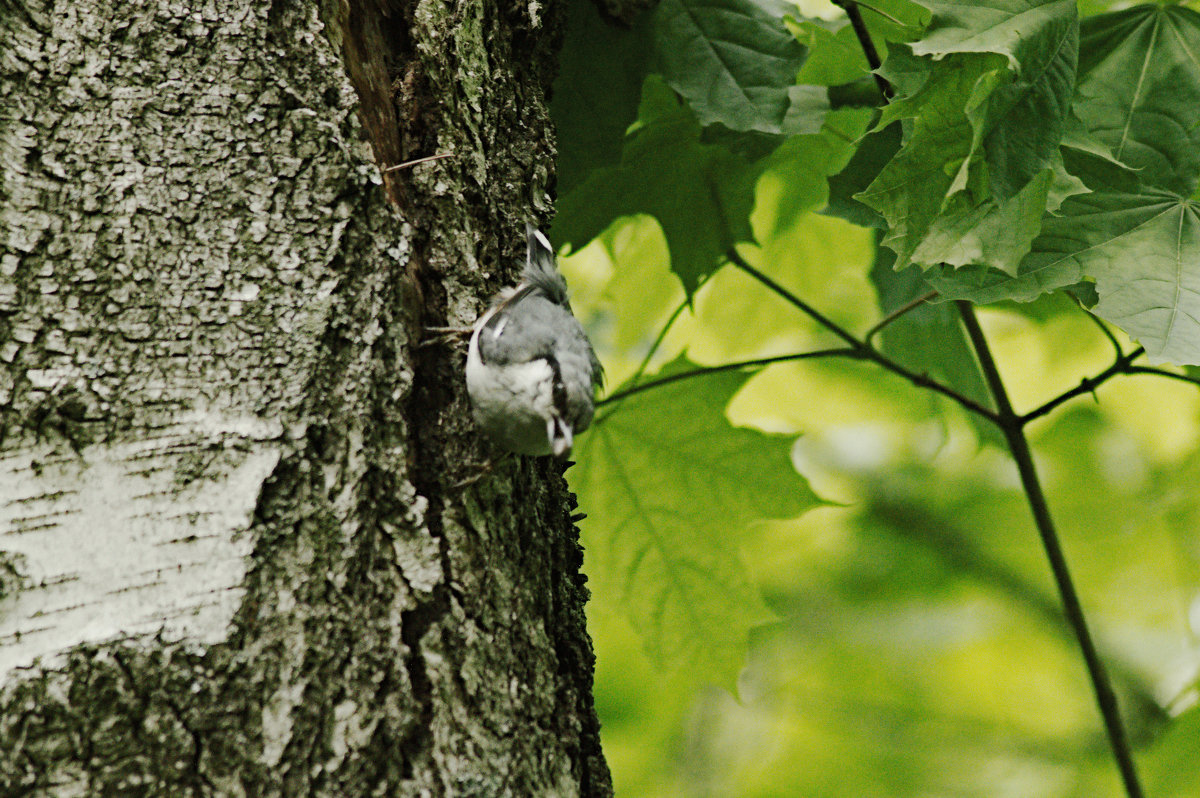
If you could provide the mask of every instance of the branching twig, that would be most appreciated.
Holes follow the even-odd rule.
[[[1118,347],[1119,355],[1111,366],[1096,376],[1082,379],[1079,385],[1057,396],[1035,409],[1019,417],[1022,427],[1031,421],[1047,414],[1060,405],[1077,396],[1093,392],[1102,384],[1117,374],[1128,373],[1137,373],[1138,367],[1131,366],[1132,361],[1144,354],[1144,348],[1138,347],[1128,353],[1122,353]]]
[[[1018,416],[1013,409],[1003,382],[970,302],[958,301],[957,306],[997,408],[989,417],[1000,427],[1016,464],[1027,499],[1043,544],[1068,622],[1074,631],[1086,665],[1114,757],[1129,798],[1142,798],[1142,793],[1129,743],[1109,677],[1098,654],[1087,625],[1035,467],[1024,427],[1029,421],[1130,366],[1132,359],[1141,353],[1138,349],[1128,355],[1120,354],[1108,372],[1095,378],[1091,387],[1086,380],[1077,388],[1063,394],[1024,417]],[[865,56],[875,75],[885,102],[893,96],[892,88],[878,73],[880,59],[855,2],[851,0],[834,0],[846,10]]]
[[[1129,798],[1142,798],[1143,794],[1138,778],[1131,749],[1111,682],[1091,636],[1036,470],[1024,428],[1025,420],[1014,412],[1003,382],[970,302],[958,301],[957,305],[965,327],[998,410],[997,422],[1003,432],[1019,472],[1023,488],[1043,544],[1067,619],[1074,632],[1088,671],[1113,753]]]
[[[953,389],[933,379],[924,373],[916,373],[884,355],[864,340],[859,339],[747,262],[736,250],[731,249],[725,254],[731,262],[844,341],[857,352],[857,358],[871,361],[909,381],[916,386],[928,388],[953,400],[966,409],[996,422],[996,413]]]
[[[855,348],[859,348],[864,345],[859,339],[797,296],[750,264],[733,247],[726,252],[726,258],[737,267],[751,276],[785,300],[799,309],[819,324]]]

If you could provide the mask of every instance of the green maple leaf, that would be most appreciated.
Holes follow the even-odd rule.
[[[582,438],[578,450],[579,465],[571,472],[571,481],[589,515],[582,526],[590,571],[610,590],[617,589],[629,619],[641,635],[648,653],[660,663],[689,666],[715,683],[731,687],[743,663],[749,629],[773,620],[740,560],[735,541],[747,526],[761,519],[792,518],[821,503],[791,464],[792,437],[731,426],[724,413],[730,400],[749,378],[749,374],[728,372],[671,383],[625,399]],[[669,376],[696,368],[682,357],[661,372]]]

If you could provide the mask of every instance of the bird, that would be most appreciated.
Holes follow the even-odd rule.
[[[473,325],[468,350],[465,380],[476,423],[500,448],[522,455],[569,457],[577,435],[587,429],[594,417],[595,395],[603,380],[603,369],[583,328],[571,310],[565,281],[558,269],[554,250],[546,236],[532,225],[526,224],[527,256],[520,284],[501,293]]]

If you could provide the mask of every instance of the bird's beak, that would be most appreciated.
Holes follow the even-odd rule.
[[[560,459],[564,459],[570,454],[573,444],[573,437],[571,426],[561,419],[554,417],[548,422],[548,431],[554,456]]]

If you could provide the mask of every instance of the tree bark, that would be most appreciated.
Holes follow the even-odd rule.
[[[486,297],[520,270],[523,222],[548,211],[554,140],[545,106],[562,12],[557,3],[497,5],[481,0],[174,1],[164,0],[0,0],[0,674],[0,796],[606,796],[612,793],[591,698],[592,652],[584,626],[582,559],[561,466],[493,453],[472,427],[462,382],[462,352],[453,345],[420,346],[426,324],[468,324]],[[440,153],[451,157],[380,175],[379,167]]]

